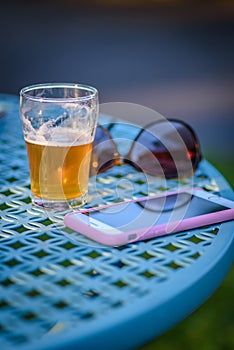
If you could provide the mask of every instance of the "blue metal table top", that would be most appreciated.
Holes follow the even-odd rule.
[[[170,328],[189,314],[205,301],[219,285],[230,268],[233,261],[234,251],[234,222],[215,225],[133,244],[118,248],[109,248],[96,243],[64,227],[63,220],[65,212],[50,213],[31,207],[29,175],[26,152],[18,115],[18,97],[1,94],[0,99],[0,139],[1,151],[0,155],[1,173],[0,199],[1,221],[0,246],[0,348],[5,350],[10,349],[28,349],[32,350],[59,349],[91,349],[95,348],[111,349],[129,349],[140,345]],[[90,182],[90,192],[89,205],[102,204],[116,200],[116,196],[122,199],[178,188],[178,181],[170,180],[166,184],[154,178],[145,180],[144,175],[137,172],[127,165],[120,167],[116,167],[98,177],[95,183]],[[180,182],[181,187],[199,186],[209,191],[219,193],[229,198],[233,198],[232,190],[223,177],[207,161],[202,161],[194,177]],[[129,125],[113,124],[111,117],[101,116],[101,123],[108,123],[112,135],[117,138],[125,132],[133,137],[137,129]]]

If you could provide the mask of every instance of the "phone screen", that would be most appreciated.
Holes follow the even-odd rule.
[[[103,223],[125,232],[140,228],[148,227],[151,225],[167,224],[168,222],[177,221],[201,215],[228,209],[227,207],[196,196],[183,192],[182,193],[169,195],[164,197],[156,198],[145,201],[126,203],[104,209],[98,210],[91,212],[87,212],[86,215]]]

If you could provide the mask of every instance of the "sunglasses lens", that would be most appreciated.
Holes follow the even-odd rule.
[[[98,126],[96,130],[91,159],[90,173],[90,177],[106,171],[113,166],[116,162],[116,158],[118,153],[115,145],[112,139],[107,130],[102,127],[103,126]]]
[[[201,154],[199,142],[197,137],[195,133],[192,128],[188,125],[183,123],[174,121],[173,125],[176,129],[181,137],[184,143],[186,148],[187,158],[191,161],[193,169],[193,171],[195,171],[201,159]]]
[[[141,131],[132,146],[130,155],[133,162],[135,164],[143,171],[149,174],[159,176],[163,173],[166,178],[172,178],[188,176],[192,175],[198,164],[201,158],[199,146],[196,135],[188,125],[178,121],[164,120],[150,125]],[[152,163],[152,155],[156,159]],[[144,146],[144,152],[139,150]]]

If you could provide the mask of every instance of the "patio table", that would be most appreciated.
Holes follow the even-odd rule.
[[[63,218],[66,212],[47,212],[31,206],[29,173],[26,152],[18,113],[19,101],[17,96],[0,94],[0,162],[1,166],[0,191],[1,228],[0,239],[0,346],[1,350],[16,349],[44,350],[49,349],[110,349],[130,349],[139,346],[169,329],[188,315],[204,302],[220,284],[232,265],[234,253],[234,221],[227,222],[120,247],[106,247],[94,242],[66,228],[63,223]],[[127,165],[117,166],[97,177],[95,182],[90,182],[88,205],[98,205],[101,197],[102,204],[116,200],[116,196],[127,199],[134,195],[138,196],[177,188],[178,184],[177,180],[169,180],[166,187],[158,180],[146,181],[143,174],[138,172]],[[213,193],[220,193],[229,199],[233,199],[233,191],[221,174],[204,159],[192,178],[181,181],[180,187],[188,187],[191,183]],[[107,123],[113,137],[118,137],[128,130],[107,116],[100,116],[100,123]],[[129,136],[134,137],[135,129],[129,126]]]

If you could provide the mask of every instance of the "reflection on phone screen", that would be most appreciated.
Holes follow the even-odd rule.
[[[227,207],[220,205],[199,197],[194,196],[188,193],[183,192],[158,198],[150,199],[146,201],[138,202],[133,202],[121,204],[114,207],[98,210],[87,213],[87,215],[106,224],[123,231],[127,231],[151,226],[160,224],[164,224],[173,221],[177,221],[197,216],[227,209]]]

